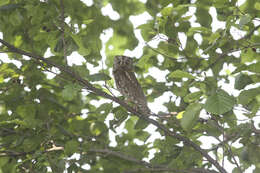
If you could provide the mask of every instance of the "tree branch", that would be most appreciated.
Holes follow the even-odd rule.
[[[252,29],[248,34],[236,41],[239,41],[250,38],[254,33],[254,32],[260,28],[260,25],[258,25]]]
[[[139,112],[138,112],[123,101],[105,92],[100,89],[96,88],[90,83],[86,80],[82,78],[67,66],[66,67],[62,65],[56,64],[53,62],[43,57],[17,48],[5,41],[1,39],[0,38],[0,42],[4,45],[11,51],[19,54],[28,56],[36,60],[44,62],[49,65],[57,68],[61,71],[66,73],[76,80],[80,84],[88,90],[93,93],[97,95],[111,100],[119,104],[125,108],[126,110],[139,117],[154,125],[161,130],[165,132],[165,134],[172,137],[184,142],[184,144],[186,144],[190,146],[196,150],[204,157],[222,173],[227,173],[225,169],[204,150],[198,145],[193,142],[187,138],[176,133],[176,132],[168,130],[166,127],[154,120],[145,115],[143,115]]]
[[[225,52],[224,52],[218,56],[218,57],[213,63],[209,64],[210,65],[202,70],[203,71],[205,71],[211,68],[212,67],[220,60],[224,57],[231,53],[238,51],[242,51],[241,50],[256,46],[258,46],[257,42],[256,44],[254,44],[250,46],[245,47],[241,49],[233,49],[233,48]],[[260,25],[257,26],[248,33],[248,34],[241,38],[235,41],[238,42],[242,40],[245,40],[251,37],[258,28],[260,28]],[[235,40],[231,40],[233,41],[229,41],[229,43],[231,43]]]
[[[164,166],[154,165],[153,165],[145,161],[141,160],[139,160],[131,156],[117,152],[107,149],[91,149],[86,152],[104,153],[102,154],[112,155],[125,160],[130,161],[134,163],[138,163],[136,164],[142,165],[146,167],[151,168],[157,167],[161,168]]]

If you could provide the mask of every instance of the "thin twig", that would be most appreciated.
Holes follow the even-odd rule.
[[[254,33],[254,32],[260,28],[260,25],[258,25],[252,29],[248,34],[236,41],[239,41],[250,38]]]
[[[156,166],[149,163],[145,161],[141,160],[139,160],[129,155],[124,154],[117,152],[107,149],[91,149],[87,151],[90,152],[103,153],[103,154],[115,156],[125,160],[133,162],[144,166],[147,167],[151,168],[156,167],[164,167],[162,166],[156,165]]]
[[[240,173],[244,173],[243,172],[240,166],[235,158],[231,148],[231,146],[227,146],[228,148],[228,153],[230,154],[233,161],[238,169]]]
[[[113,97],[116,97],[110,89],[107,84],[107,82],[105,79],[105,85],[104,86],[109,92]],[[104,73],[105,75],[104,69],[104,65],[103,61],[100,62],[102,62],[101,66],[102,64],[102,73]]]
[[[224,160],[225,154],[225,147],[224,147],[226,143],[224,142],[226,142],[225,139],[225,132],[224,123],[222,123],[222,126],[221,126],[223,130],[222,132],[222,136],[223,148],[222,146],[223,154],[222,161],[222,165],[224,168],[224,164],[225,158]]]

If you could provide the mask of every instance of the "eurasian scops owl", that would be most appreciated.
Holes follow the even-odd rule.
[[[137,110],[149,116],[150,110],[147,105],[147,101],[143,91],[139,83],[136,78],[135,74],[134,73],[133,59],[129,57],[125,56],[115,56],[113,66],[113,73],[116,85],[117,88],[122,95],[129,101],[134,103]]]

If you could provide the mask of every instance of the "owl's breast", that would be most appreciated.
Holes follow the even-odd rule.
[[[135,84],[134,83],[133,79],[129,73],[129,72],[121,70],[118,70],[113,73],[114,74],[114,78],[115,78],[116,85],[120,92],[122,92],[122,90],[127,90],[129,91],[129,89],[133,88]],[[124,91],[123,91],[123,93],[127,93]]]

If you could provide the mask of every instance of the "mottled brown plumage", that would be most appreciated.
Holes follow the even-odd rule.
[[[133,69],[134,69],[133,65],[133,61],[132,58],[125,56],[115,56],[114,60],[113,69],[113,73],[116,85],[121,94],[125,97],[130,101],[134,103],[138,111],[139,111],[145,114],[149,114],[150,110],[147,105],[147,101],[143,91],[140,85],[135,76]]]

